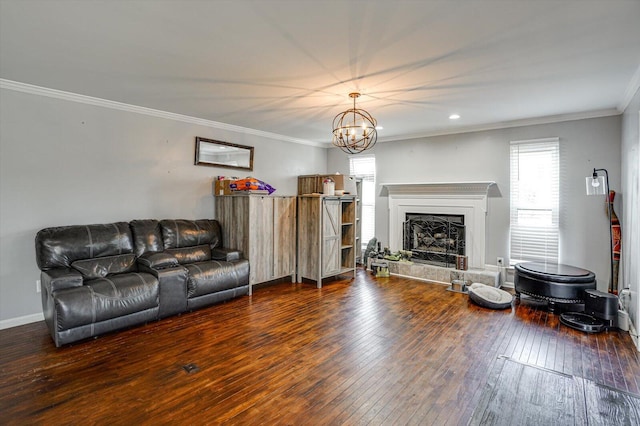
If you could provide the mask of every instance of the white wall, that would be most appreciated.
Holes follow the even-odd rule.
[[[377,183],[418,182],[496,181],[498,189],[489,197],[485,256],[487,264],[496,264],[496,257],[508,258],[509,228],[509,141],[556,137],[560,138],[560,190],[561,208],[560,225],[561,231],[560,262],[585,268],[596,273],[599,289],[606,291],[609,277],[609,234],[605,212],[605,197],[586,197],[585,192],[585,177],[589,175],[594,167],[608,169],[612,189],[620,191],[621,116],[590,119],[426,138],[379,143],[370,151],[376,155]],[[379,196],[376,201],[376,236],[384,242],[388,242],[388,198]],[[338,149],[330,149],[327,172],[348,172],[348,156]],[[620,200],[616,199],[616,210],[620,211]]]
[[[276,195],[296,195],[297,184],[296,175],[325,172],[327,158],[326,149],[281,141],[194,124],[10,90],[2,89],[0,93],[0,265],[0,324],[22,317],[42,313],[40,295],[36,293],[36,281],[39,277],[34,250],[34,236],[39,229],[50,226],[127,221],[138,218],[212,218],[215,213],[211,187],[212,181],[216,175],[254,176],[267,182],[277,189]],[[194,166],[195,136],[204,137],[255,146],[254,171]]]
[[[628,307],[631,320],[637,331],[640,326],[640,90],[638,90],[623,115],[622,128],[622,189],[624,196],[624,202],[621,220],[622,238],[621,256],[622,268],[621,287],[629,287],[631,294],[630,303]],[[636,344],[640,351],[640,343],[636,335]]]

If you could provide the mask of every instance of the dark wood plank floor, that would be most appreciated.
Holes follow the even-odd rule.
[[[487,385],[483,390],[481,399],[468,426],[485,425],[499,426],[530,425],[534,426],[545,425],[640,425],[640,396],[614,389],[577,376],[568,375],[541,367],[519,362],[500,356],[494,366]]]
[[[536,303],[525,300],[513,310],[493,311],[472,305],[464,295],[446,291],[444,286],[394,277],[377,280],[360,270],[356,280],[336,280],[317,290],[313,284],[280,283],[257,289],[254,295],[58,349],[54,347],[43,322],[0,331],[0,424],[132,424],[137,423],[256,424],[466,424],[482,395],[490,371],[500,355],[640,395],[640,358],[628,334],[614,331],[589,336],[561,325],[557,315],[546,312]],[[198,370],[188,374],[182,366],[195,363]]]

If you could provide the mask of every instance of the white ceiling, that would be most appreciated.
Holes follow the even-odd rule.
[[[363,92],[357,106],[367,109],[384,128],[379,133],[379,141],[467,130],[549,117],[612,114],[625,107],[640,82],[640,0],[604,0],[400,1],[201,1],[0,0],[0,78],[254,129],[313,142],[329,143],[333,116],[351,106],[350,91]],[[447,117],[456,112],[463,117],[454,123]]]

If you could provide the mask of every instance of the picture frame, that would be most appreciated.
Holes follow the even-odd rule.
[[[200,137],[196,137],[195,142],[195,159],[194,164],[204,166],[230,168],[248,170],[253,171],[253,165],[254,147],[221,141]]]

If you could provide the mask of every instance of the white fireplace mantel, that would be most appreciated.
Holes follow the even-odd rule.
[[[428,183],[389,183],[381,184],[381,196],[389,196],[389,246],[392,251],[402,250],[403,224],[408,213],[464,215],[466,246],[466,251],[469,266],[473,268],[484,269],[485,259],[485,246],[487,201],[489,190],[496,182],[432,182]]]
[[[486,197],[491,186],[496,184],[492,181],[480,182],[434,182],[412,183],[387,183],[381,184],[381,196],[405,194],[407,195],[414,194],[443,194],[452,195],[456,194],[465,195],[483,195]]]

